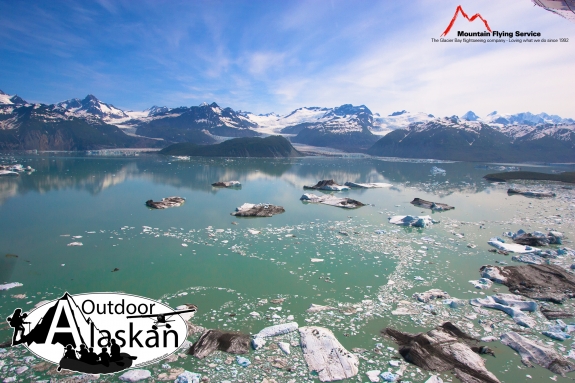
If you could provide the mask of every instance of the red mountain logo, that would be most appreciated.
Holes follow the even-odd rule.
[[[454,15],[451,21],[446,29],[441,36],[442,37],[447,35],[450,31],[459,14],[459,13],[469,21],[472,22],[476,19],[478,18],[482,20],[485,25],[486,29],[490,32],[492,32],[491,28],[489,26],[487,20],[486,20],[478,13],[477,13],[470,18],[464,11],[460,5],[459,4]]]

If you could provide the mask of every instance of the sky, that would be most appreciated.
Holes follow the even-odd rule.
[[[44,1],[0,0],[0,89],[9,94],[17,94],[29,102],[54,103],[93,94],[101,100],[126,110],[143,110],[154,105],[172,107],[197,105],[207,102],[255,113],[286,113],[303,106],[335,107],[344,104],[363,105],[384,116],[399,110],[432,113],[437,116],[462,115],[470,109],[481,117],[495,110],[501,113],[540,112],[575,118],[575,72],[575,24],[532,4],[531,0],[446,0],[438,1],[356,0],[228,0],[148,1],[144,0]],[[487,20],[492,30],[538,32],[546,39],[568,38],[568,42],[445,43],[431,41],[440,38],[459,4],[470,16],[478,12]],[[455,37],[458,30],[485,31],[484,25],[478,20],[471,23],[459,16],[447,38]]]

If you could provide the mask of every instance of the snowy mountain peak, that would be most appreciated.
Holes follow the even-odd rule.
[[[203,102],[198,106],[203,107],[209,106],[210,105],[206,102]]]
[[[164,113],[167,113],[169,110],[169,108],[164,106],[162,107],[160,107],[155,105],[150,108],[145,110],[144,112],[148,112],[148,116],[152,116]]]
[[[114,119],[121,119],[129,117],[124,111],[110,104],[104,103],[99,100],[93,95],[89,94],[82,100],[76,98],[64,101],[59,103],[54,106],[55,109],[62,111],[69,115],[86,118],[99,118],[107,120]]]
[[[7,94],[0,90],[0,105],[23,105],[27,104],[27,102],[17,95],[12,96],[8,94]]]
[[[468,111],[468,112],[464,114],[461,118],[463,120],[472,121],[476,121],[480,118],[472,111]]]

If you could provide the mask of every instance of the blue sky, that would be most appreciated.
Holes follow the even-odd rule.
[[[493,111],[515,113],[524,111],[552,113],[575,118],[573,103],[575,96],[575,24],[534,6],[530,0],[392,1],[289,0],[169,1],[36,1],[0,0],[0,89],[33,102],[53,103],[90,94],[123,109],[142,110],[154,105],[171,107],[197,105],[204,101],[258,113],[285,113],[302,106],[336,106],[346,103],[367,105],[372,111],[387,114],[403,109],[443,115],[462,114],[471,109],[481,116]],[[539,43],[471,44],[431,43],[431,37],[439,38],[449,22],[458,4],[469,14],[481,13],[494,31],[540,31],[543,38],[569,38],[569,43]],[[477,21],[472,24],[459,18],[449,37],[459,30],[484,30]]]

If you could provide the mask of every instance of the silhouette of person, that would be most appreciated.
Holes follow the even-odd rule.
[[[76,352],[73,348],[71,344],[68,344],[65,349],[64,358],[69,359],[77,359]]]
[[[79,360],[83,362],[88,362],[89,356],[89,352],[86,345],[85,344],[81,344],[80,347],[80,351],[78,351],[78,353],[80,356]]]
[[[119,345],[117,344],[115,339],[112,339],[111,342],[111,361],[117,361],[122,359],[122,357],[120,354],[121,349]]]
[[[87,363],[93,364],[97,364],[98,360],[98,355],[93,351],[93,347],[90,347],[87,356]]]
[[[107,349],[106,347],[102,348],[102,352],[98,355],[99,359],[99,363],[100,363],[107,367],[109,366],[110,358],[110,354],[108,354]]]
[[[22,340],[25,331],[24,324],[30,322],[26,322],[23,320],[27,317],[27,313],[21,315],[22,310],[19,308],[14,311],[13,316],[6,318],[9,323],[10,327],[14,328],[13,338],[12,340],[12,344],[15,345],[22,342]],[[19,333],[21,333],[19,341],[16,340]]]

